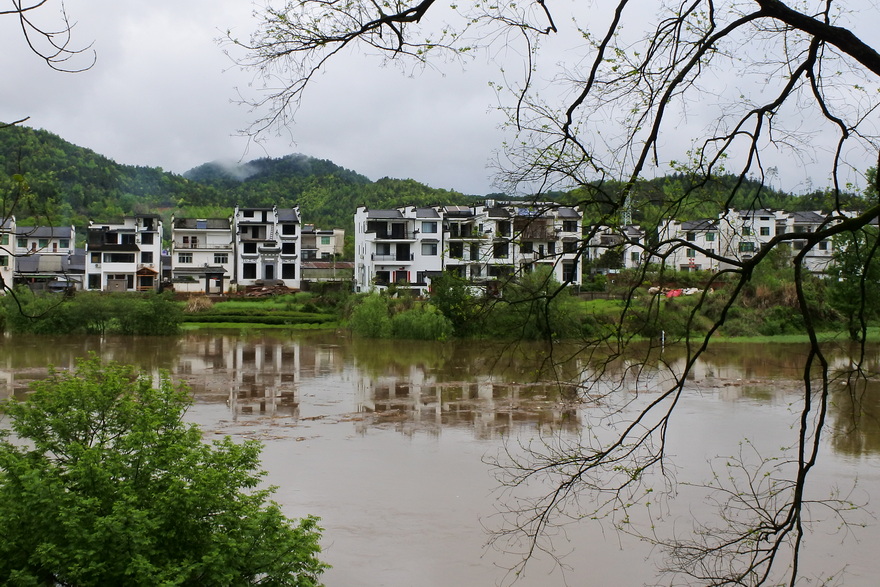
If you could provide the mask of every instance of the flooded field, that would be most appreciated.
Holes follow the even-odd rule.
[[[64,369],[89,352],[151,370],[166,369],[191,387],[196,401],[188,416],[203,427],[206,437],[225,435],[262,440],[268,482],[279,487],[275,497],[289,515],[318,514],[324,527],[324,557],[333,567],[324,577],[327,586],[403,586],[490,585],[510,583],[524,543],[501,541],[490,544],[491,531],[500,529],[512,500],[533,497],[543,490],[539,483],[507,493],[498,485],[491,462],[508,454],[522,457],[521,445],[544,437],[579,443],[585,434],[604,434],[594,415],[632,397],[636,389],[649,400],[665,377],[662,370],[645,369],[634,382],[624,359],[611,365],[608,376],[625,384],[587,402],[577,402],[577,387],[593,377],[590,360],[563,346],[549,350],[541,346],[480,343],[433,344],[404,341],[355,341],[333,334],[301,336],[199,333],[171,339],[13,337],[0,342],[0,394],[23,395],[30,381],[45,376],[47,364]],[[790,444],[797,419],[803,349],[796,345],[718,345],[694,370],[671,423],[667,440],[669,469],[678,483],[678,499],[660,501],[637,523],[658,522],[658,532],[681,533],[711,512],[702,495],[687,483],[701,484],[711,477],[710,459],[735,454],[744,441],[769,458]],[[873,497],[880,495],[880,387],[868,387],[857,411],[846,394],[834,394],[819,466],[813,473],[813,498],[820,498],[837,488],[868,506],[854,520],[866,526],[847,529],[821,513],[805,543],[805,573],[820,584],[840,572],[830,584],[874,585],[880,568],[875,550],[880,536]],[[608,521],[572,524],[545,543],[560,560],[541,552],[527,567],[518,585],[632,585],[661,583],[662,556],[650,544],[618,531]],[[657,365],[681,369],[674,347],[657,357]],[[835,359],[845,364],[846,348]]]

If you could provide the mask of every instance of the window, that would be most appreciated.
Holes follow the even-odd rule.
[[[296,224],[282,224],[282,234],[285,235],[295,235],[296,233]]]
[[[151,233],[143,233],[141,236],[141,243],[144,244],[153,244],[154,240],[153,239],[154,235]],[[194,241],[193,246],[195,246],[195,238],[194,236]]]
[[[296,267],[294,263],[283,263],[281,267],[281,275],[282,279],[296,279]]]
[[[0,239],[0,244],[4,245],[8,245],[9,243],[9,234],[3,234],[2,237],[2,239]]]
[[[61,239],[59,244],[61,248],[69,248],[69,239]]]
[[[793,249],[797,251],[802,250],[805,246],[805,241],[801,240],[797,240],[799,241],[793,241]]]
[[[87,287],[91,290],[99,290],[101,286],[101,274],[88,274],[88,283]]]
[[[438,227],[437,222],[433,221],[423,221],[421,224],[421,229],[422,233],[437,233]]]
[[[4,267],[8,267],[9,265],[9,256],[7,255],[0,255],[0,266]]]
[[[104,253],[103,260],[106,263],[135,263],[135,253]]]
[[[437,256],[437,243],[422,243],[421,248],[421,254],[424,256]]]
[[[214,261],[213,259],[214,264],[224,264],[228,263],[228,254],[226,253],[215,253],[214,256]]]
[[[330,245],[330,237],[328,236],[322,236],[321,239],[321,245]]]
[[[690,258],[696,257],[696,250],[691,248],[687,248],[686,251],[686,255],[689,259]]]
[[[449,256],[453,258],[463,258],[464,254],[464,250],[463,243],[459,242],[453,242],[449,244]]]
[[[640,252],[636,251],[634,251],[630,253],[630,258],[632,263],[639,263],[640,259]]]
[[[246,210],[242,211],[243,218],[253,218],[254,216],[254,211],[252,210]]]
[[[528,254],[533,252],[533,242],[531,241],[527,241],[522,243],[521,248],[521,252],[525,254]]]
[[[695,232],[687,232],[686,235],[686,240],[689,242],[693,242],[696,240],[696,236]]]
[[[766,226],[762,226],[761,228],[760,226],[760,235],[763,236],[769,236],[770,234],[770,227]]]
[[[502,242],[498,243],[494,243],[493,248],[493,254],[494,258],[504,258],[508,257],[509,251],[509,244],[506,242]]]
[[[90,262],[95,263],[101,263],[101,253],[96,252],[92,252],[90,256]]]
[[[144,264],[149,264],[153,263],[153,252],[145,251],[146,252],[141,252],[141,263]]]
[[[500,236],[510,236],[510,222],[497,222],[496,227],[497,231]]]
[[[552,255],[556,254],[556,244],[553,240],[547,244],[548,255]]]
[[[256,254],[257,252],[257,244],[252,242],[250,243],[244,243],[243,246],[243,253],[248,254]]]
[[[391,247],[390,243],[380,243],[376,245],[378,255],[386,256],[391,255]]]
[[[562,225],[563,231],[568,232],[578,232],[578,225],[577,221],[563,221]]]
[[[179,253],[178,258],[178,263],[183,264],[188,264],[192,263],[193,259],[192,253]]]
[[[244,263],[242,267],[242,275],[244,279],[256,279],[256,267],[257,267],[255,263]]]
[[[43,249],[47,248],[49,244],[49,240],[44,238],[45,239],[39,239],[38,244],[39,249]]]
[[[714,242],[716,237],[716,233],[712,232],[707,232],[706,235],[706,239],[704,239],[708,242]]]
[[[21,248],[27,248],[27,240],[28,239],[19,237],[17,240],[17,246]]]
[[[739,252],[745,252],[749,253],[755,251],[755,244],[752,242],[739,242]]]
[[[122,234],[121,237],[121,244],[128,245],[134,245],[135,243],[135,234]]]
[[[563,241],[563,253],[577,253],[577,241]]]
[[[285,255],[296,255],[296,242],[283,242],[281,248],[281,253]]]
[[[826,241],[819,241],[818,246],[819,250],[826,251],[828,250],[828,242]]]
[[[752,232],[751,227],[749,226],[744,226],[742,229],[742,235],[745,236],[751,236]]]

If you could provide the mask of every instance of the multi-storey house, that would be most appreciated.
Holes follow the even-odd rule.
[[[441,217],[437,209],[408,207],[391,210],[372,210],[360,206],[355,213],[355,291],[369,291],[377,287],[381,288],[394,284],[423,291],[432,275],[437,275],[443,271]]]
[[[827,217],[815,211],[797,211],[793,212],[780,214],[780,220],[777,225],[778,233],[793,233],[804,237],[790,241],[793,256],[800,254],[807,244],[807,237],[828,222]],[[813,273],[824,273],[832,261],[833,255],[833,243],[831,239],[825,239],[818,242],[803,255],[804,267]]]
[[[340,229],[326,230],[316,229],[313,224],[302,224],[300,243],[300,254],[302,261],[330,261],[338,258],[343,254],[344,238],[344,230]]]
[[[638,225],[628,225],[620,227],[613,227],[602,225],[594,225],[584,228],[582,238],[585,242],[582,253],[583,260],[590,262],[595,272],[603,273],[612,272],[622,269],[630,269],[638,267],[643,263],[648,261],[645,255],[647,244],[646,239],[647,233]]]
[[[13,244],[16,233],[16,221],[14,215],[4,219],[0,227],[0,281],[0,293],[13,286],[13,279],[15,264],[15,253]]]
[[[371,210],[360,207],[355,216],[356,265],[355,270],[356,287],[361,291],[397,282],[424,292],[432,277],[444,271],[452,272],[476,284],[509,277],[518,273],[529,272],[540,266],[547,267],[559,282],[580,283],[578,266],[581,216],[575,209],[551,204],[499,204],[489,201],[486,206],[451,206],[428,208],[405,207],[393,210]]]
[[[14,250],[15,264],[14,282],[25,284],[34,289],[58,290],[83,288],[83,275],[81,267],[82,263],[75,249],[76,231],[74,226],[50,227],[17,227]]]
[[[719,269],[719,261],[711,255],[718,254],[721,240],[719,236],[719,221],[715,219],[703,219],[691,221],[680,221],[670,220],[661,226],[659,232],[659,238],[662,250],[668,252],[664,262],[666,266],[682,271],[715,270]]]
[[[300,257],[298,253],[300,216],[298,207],[280,210],[274,207],[236,208],[233,219],[235,228],[236,258],[235,278],[239,286],[246,286],[261,283],[281,283],[290,288],[300,288]]]
[[[90,290],[115,291],[154,291],[159,288],[161,279],[162,231],[162,221],[158,215],[144,214],[131,217],[125,217],[121,223],[89,223],[86,247],[86,288]]]
[[[194,293],[217,294],[227,293],[234,279],[235,261],[234,238],[231,218],[172,218],[171,250],[172,266],[172,283],[175,291]]]
[[[493,272],[498,270],[499,263],[490,263],[488,245],[492,231],[487,216],[482,208],[466,206],[446,206],[437,211],[437,219],[428,219],[422,222],[430,230],[439,226],[441,238],[444,270],[451,272],[462,278],[477,282],[487,279],[489,275],[488,266],[493,264]],[[422,231],[427,232],[424,225]]]
[[[718,223],[720,240],[719,251],[723,256],[740,261],[751,259],[758,250],[775,236],[777,224],[777,214],[773,211],[763,209],[729,210],[719,215]],[[724,269],[733,267],[730,263],[721,263],[719,268]]]

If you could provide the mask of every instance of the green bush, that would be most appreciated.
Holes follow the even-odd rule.
[[[76,372],[50,372],[48,379],[34,384],[35,391],[23,402],[9,401],[5,405],[16,439],[7,431],[0,432],[0,523],[5,531],[0,546],[0,583],[10,585],[273,585],[314,587],[327,565],[318,560],[320,532],[316,517],[288,520],[270,497],[273,489],[263,487],[259,461],[261,445],[255,441],[233,442],[229,437],[206,444],[197,425],[185,423],[184,414],[191,400],[187,389],[175,386],[164,372],[154,389],[152,375],[115,363],[103,365],[94,355],[77,363]]]
[[[361,298],[360,302],[351,310],[350,327],[353,332],[361,336],[372,338],[387,338],[391,336],[391,321],[387,299],[375,293]]]
[[[8,331],[16,333],[49,334],[94,334],[165,335],[176,334],[183,317],[183,309],[167,294],[145,294],[81,292],[69,298],[54,294],[36,295],[26,288],[20,288],[2,298]]]
[[[394,315],[391,319],[391,335],[395,338],[426,340],[445,340],[451,337],[454,331],[451,321],[447,318],[434,306],[427,304],[423,304]]]

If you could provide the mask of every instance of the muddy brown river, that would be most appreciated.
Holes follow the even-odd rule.
[[[313,514],[322,517],[324,559],[334,566],[323,576],[327,586],[486,586],[511,583],[516,576],[507,571],[517,563],[524,544],[514,541],[488,542],[513,502],[541,494],[541,483],[503,492],[490,462],[508,452],[519,458],[522,444],[546,438],[575,443],[604,431],[591,425],[597,413],[619,408],[623,419],[633,394],[650,400],[665,381],[663,368],[681,369],[680,353],[670,346],[635,377],[632,363],[622,360],[610,365],[607,377],[624,385],[608,387],[602,399],[577,403],[575,389],[596,375],[590,359],[566,346],[506,345],[483,342],[443,343],[359,340],[331,333],[303,335],[203,332],[172,338],[79,338],[11,336],[0,339],[0,396],[24,395],[30,382],[45,376],[47,364],[64,369],[89,352],[151,370],[166,369],[191,387],[196,400],[187,417],[201,425],[207,438],[221,435],[262,440],[267,482],[278,487],[275,498],[290,516]],[[656,532],[677,535],[713,515],[707,500],[693,487],[709,480],[720,458],[746,451],[773,458],[793,442],[800,405],[802,345],[736,345],[718,345],[696,365],[672,419],[667,440],[670,470],[677,483],[673,497],[644,505],[633,524],[654,524]],[[812,472],[809,498],[820,499],[837,490],[866,507],[853,513],[848,527],[826,512],[816,511],[804,544],[803,575],[815,584],[874,586],[880,573],[880,521],[875,518],[880,491],[880,384],[863,388],[858,409],[847,393],[833,393],[818,467]],[[665,562],[657,547],[615,529],[611,519],[570,524],[543,543],[556,557],[539,552],[516,582],[517,586],[670,584],[658,570]],[[829,353],[840,367],[847,366],[850,349],[842,347]],[[876,371],[880,362],[880,347],[871,347],[867,364]]]

